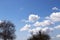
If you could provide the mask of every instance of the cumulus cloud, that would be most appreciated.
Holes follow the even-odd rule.
[[[53,28],[57,29],[60,29],[60,25],[59,25]]]
[[[53,28],[44,27],[44,28],[39,27],[35,27],[37,28],[30,29],[29,32],[35,34],[39,32],[40,31],[44,32],[45,33],[49,33],[53,31],[55,29]]]
[[[48,26],[55,23],[51,22],[53,21],[47,20],[42,21],[44,22],[38,22],[38,21],[33,25],[38,27],[43,26]]]
[[[34,14],[30,14],[27,20],[26,19],[20,20],[23,22],[27,22],[25,23],[30,22],[34,22],[40,19],[40,16]]]
[[[50,28],[46,27],[42,29],[42,32],[49,33],[53,31],[54,29],[55,28]]]
[[[41,26],[41,23],[37,21],[37,22],[33,24],[34,26],[39,27]]]
[[[32,25],[27,24],[22,28],[21,27],[20,31],[24,31],[29,29],[31,26]]]
[[[54,22],[60,22],[60,12],[54,12],[48,17],[45,18],[48,19]]]
[[[53,12],[50,16],[44,17],[47,18],[43,21],[38,22],[40,21],[39,20],[40,16],[32,14],[30,15],[29,16],[27,21],[25,20],[22,21],[31,22],[35,22],[31,24],[33,25],[31,25],[26,24],[23,28],[22,27],[20,31],[24,31],[27,30],[32,33],[35,34],[39,31],[41,30],[43,32],[48,33],[52,32],[56,29],[60,29],[60,25],[50,28],[50,26],[55,24],[56,22],[60,22],[60,12]],[[58,35],[55,37],[60,37]],[[33,26],[32,28],[31,26],[32,26]],[[31,28],[30,30],[30,26]],[[36,27],[36,28],[35,29],[35,27]],[[54,38],[54,37],[53,36],[53,38]]]
[[[48,28],[52,31],[54,31],[54,28]]]
[[[59,8],[55,7],[53,7],[52,10],[59,10]]]
[[[29,15],[29,19],[28,17],[29,21],[33,22],[39,19],[40,17],[37,15],[36,15],[33,14]]]
[[[50,28],[46,27],[41,30],[45,32],[48,31],[50,30],[48,29]]]
[[[56,22],[60,21],[60,12],[55,12],[57,13],[52,13],[50,16],[51,20],[54,21],[58,21]]]
[[[43,28],[40,27],[35,27],[37,28],[30,29],[29,32],[35,34]]]
[[[55,37],[60,38],[60,34],[59,34]]]

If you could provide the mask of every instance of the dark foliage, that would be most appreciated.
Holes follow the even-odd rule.
[[[35,34],[37,35],[31,35],[33,36],[28,39],[29,40],[50,40],[50,36],[48,34],[44,33],[43,34],[40,30],[39,33]]]
[[[14,24],[9,21],[4,21],[0,23],[0,38],[4,39],[2,40],[8,40],[6,39],[11,40],[15,39],[15,28]]]

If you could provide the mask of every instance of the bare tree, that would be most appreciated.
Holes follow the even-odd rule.
[[[11,40],[15,39],[15,28],[14,24],[9,21],[4,20],[4,21],[0,23],[0,38],[5,39],[3,40],[8,40],[6,39]]]
[[[49,35],[44,33],[40,31],[38,31],[40,32],[35,35],[31,35],[33,36],[28,39],[29,40],[50,40],[50,36]]]

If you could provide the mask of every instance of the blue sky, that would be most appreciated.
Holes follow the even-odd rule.
[[[30,20],[28,19],[29,17],[32,13],[34,15],[40,16],[41,18],[38,21],[42,21],[45,20],[45,18],[46,16],[49,16],[55,12],[57,12],[57,11],[60,12],[60,0],[0,0],[0,20],[9,20],[12,21],[16,25],[16,36],[17,36],[17,40],[25,40],[29,34],[30,35],[29,32],[26,31],[22,31],[22,32],[20,30],[22,27],[24,27],[25,24],[31,24],[32,25],[33,23],[30,23],[30,22],[24,22]],[[53,33],[49,34],[55,36],[55,35],[60,33],[59,30],[55,30]],[[50,26],[54,26],[60,24],[60,23],[57,22],[57,23],[55,23],[55,25],[50,25]],[[52,8],[55,8],[55,10],[52,10]],[[34,27],[31,27],[31,28],[34,28]],[[54,38],[53,40],[55,40]],[[57,10],[56,10],[57,9]],[[58,14],[58,13],[57,13]],[[59,22],[60,22],[60,21]],[[54,35],[53,34],[54,34]],[[57,38],[56,38],[57,39]]]

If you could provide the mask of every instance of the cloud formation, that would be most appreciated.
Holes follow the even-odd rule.
[[[40,19],[40,16],[34,14],[30,14],[28,18],[27,19],[27,20],[24,19],[20,21],[25,22],[27,22],[25,23],[30,22],[31,23],[36,21]]]
[[[39,32],[37,31],[41,31],[45,33],[51,33],[55,31],[56,30],[60,29],[60,24],[59,26],[60,23],[57,22],[59,22],[60,22],[60,16],[60,12],[54,12],[52,13],[48,16],[44,17],[44,19],[39,19],[41,18],[43,18],[39,16],[34,14],[30,14],[27,19],[29,20],[24,20],[22,21],[29,22],[34,22],[32,24],[30,23],[31,24],[27,24],[22,28],[20,30],[20,31],[24,31],[28,30],[28,32],[35,34]],[[53,7],[52,10],[60,10],[56,7]],[[59,34],[54,37],[51,38],[57,38],[55,37],[60,38],[60,34]],[[57,25],[57,26],[54,25],[56,24]],[[44,21],[39,21],[42,20]],[[57,24],[55,23],[57,23],[59,24]],[[31,28],[30,29],[30,27],[31,27]]]
[[[28,24],[25,25],[25,26],[20,29],[20,31],[24,31],[27,30],[32,26]]]
[[[60,21],[60,12],[55,12],[57,13],[53,13],[50,15],[50,19],[53,21],[57,21],[56,22]]]
[[[21,31],[29,30],[29,31],[33,31],[35,33],[37,31],[41,30],[46,32],[46,31],[50,32],[56,29],[59,29],[60,27],[60,25],[50,28],[46,26],[49,26],[55,24],[55,22],[60,22],[60,12],[57,12],[53,13],[55,12],[51,13],[51,15],[47,17],[48,19],[43,20],[45,21],[40,22],[37,20],[41,17],[40,16],[32,14],[31,15],[30,14],[28,18],[30,22],[34,22],[33,24],[31,25],[27,25],[27,23],[22,29],[21,27]],[[33,25],[35,27],[37,28],[30,29],[29,28]],[[33,21],[37,21],[35,22]]]
[[[51,22],[53,21],[47,20],[42,21],[44,22],[38,22],[38,21],[33,25],[38,27],[43,26],[48,26],[55,23]]]
[[[45,17],[45,18],[50,20],[54,22],[60,22],[60,12],[54,12],[49,16]]]
[[[42,30],[42,32],[49,33],[53,31],[54,29],[55,28],[44,27]]]
[[[29,32],[35,34],[39,32],[40,31],[41,31],[48,34],[49,33],[54,31],[54,28],[44,27],[45,28],[37,27],[36,28],[30,29]]]
[[[55,22],[60,22],[60,12],[53,12],[53,13],[52,12],[51,15],[44,18],[48,18],[41,22],[38,21],[39,18],[41,17],[37,15],[34,15],[34,14],[29,15],[28,19],[30,22],[34,22],[33,25],[34,27],[37,27],[32,29],[29,29],[32,25],[27,25],[27,24],[23,28],[21,28],[21,31],[24,31],[29,29],[29,31],[34,31],[34,32],[38,30],[42,29],[43,31],[48,31],[49,32],[49,31],[53,31],[54,29],[57,29],[60,28],[60,25],[54,27],[54,28],[48,28],[47,26],[49,26],[55,24]],[[34,21],[35,21],[35,22]]]
[[[57,29],[60,29],[60,25],[59,25],[53,28]]]
[[[52,10],[59,10],[59,8],[55,7],[53,7]]]
[[[35,34],[43,28],[40,27],[35,27],[37,28],[30,29],[29,32]]]
[[[29,19],[28,17],[29,21],[33,22],[38,20],[40,17],[37,15],[36,15],[33,14],[29,15]]]

